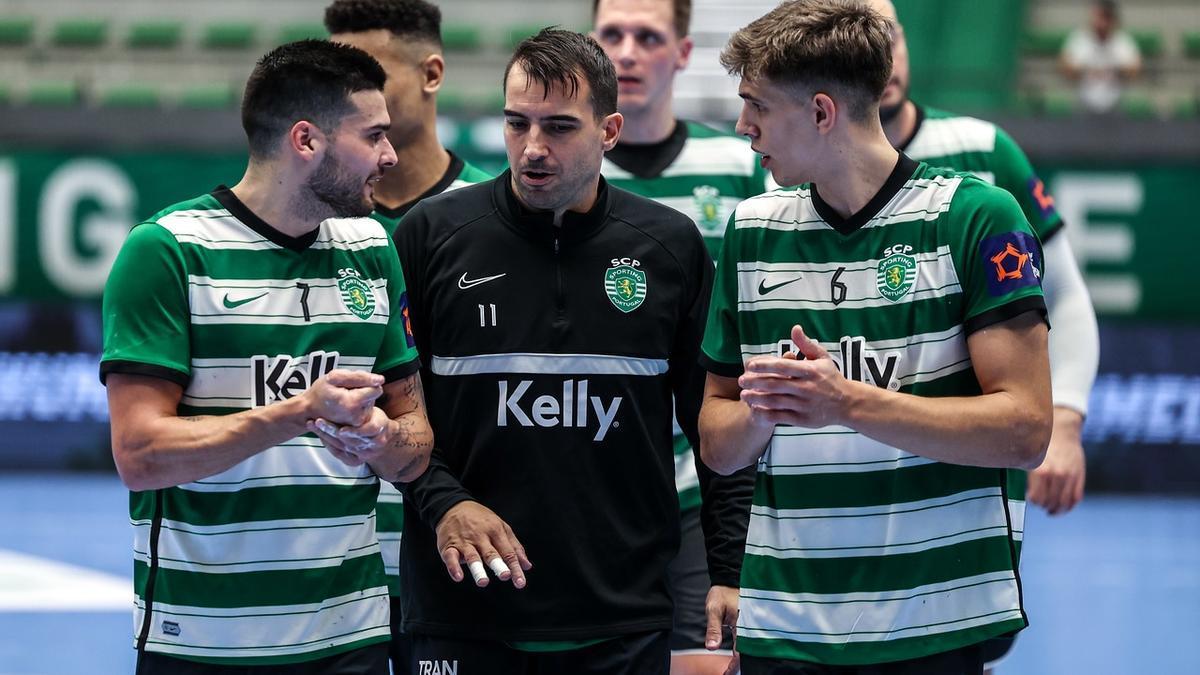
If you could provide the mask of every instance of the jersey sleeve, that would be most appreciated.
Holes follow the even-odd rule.
[[[389,318],[380,352],[377,356],[375,370],[384,375],[387,382],[403,379],[418,371],[420,367],[420,362],[412,328],[410,305],[404,277],[394,244],[390,240],[384,265],[387,275],[387,290],[389,298],[389,305],[393,310]]]
[[[1032,164],[1016,142],[1002,129],[997,128],[993,171],[997,186],[1003,188],[1016,198],[1027,220],[1042,242],[1048,242],[1063,226],[1063,222],[1055,206],[1055,202],[1042,181],[1036,174]]]
[[[1012,195],[973,178],[965,178],[951,206],[952,217],[942,235],[952,251],[964,298],[963,326],[968,334],[1028,311],[1038,312],[1045,320],[1046,310],[1041,284],[1044,262],[1040,240],[1033,232]]]
[[[700,361],[705,369],[717,375],[728,377],[739,377],[743,371],[741,344],[738,332],[737,315],[738,290],[737,283],[737,252],[739,248],[735,226],[738,213],[736,208],[727,224],[723,246],[719,258],[701,350]]]
[[[143,223],[133,229],[122,246],[108,277],[102,300],[103,346],[99,376],[103,384],[110,373],[146,375],[162,378],[186,387],[190,379],[190,308],[187,296],[187,278],[185,262],[179,244],[167,229],[155,223]]]

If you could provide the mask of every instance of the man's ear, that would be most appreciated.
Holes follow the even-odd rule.
[[[438,92],[444,81],[445,62],[443,55],[436,53],[431,53],[421,63],[421,70],[423,79],[422,84],[422,91],[426,94],[432,95]]]
[[[614,112],[603,119],[601,126],[604,135],[603,148],[606,152],[610,150],[617,144],[624,123],[623,116],[618,112]]]
[[[813,121],[820,133],[829,133],[833,128],[837,120],[840,110],[835,100],[830,96],[822,92],[818,92],[813,95],[812,101],[813,105]]]
[[[690,57],[694,46],[694,42],[691,36],[686,36],[679,41],[679,55],[676,60],[675,67],[676,72],[684,70],[688,65],[690,61]]]
[[[323,152],[328,142],[328,138],[318,126],[306,120],[301,120],[292,125],[286,137],[287,150],[307,162],[312,161]]]

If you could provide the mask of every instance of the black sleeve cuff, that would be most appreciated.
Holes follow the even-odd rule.
[[[420,359],[418,358],[390,369],[381,373],[385,378],[385,384],[404,379],[419,371],[421,364]]]
[[[1043,246],[1052,239],[1060,234],[1064,228],[1064,223],[1061,219],[1050,227],[1041,238],[1041,242]]]
[[[396,486],[404,495],[405,500],[415,508],[422,521],[432,529],[436,528],[438,523],[451,508],[461,502],[474,499],[439,457],[436,448],[434,454],[431,458],[428,470],[414,481]]]
[[[1031,296],[1018,299],[970,318],[964,321],[964,327],[965,335],[970,335],[979,330],[1015,317],[1026,312],[1037,312],[1042,320],[1049,326],[1044,298],[1040,296]]]
[[[186,388],[191,379],[187,373],[171,368],[154,364],[124,360],[109,360],[101,362],[99,372],[100,381],[102,385],[106,384],[106,379],[109,374],[114,373],[156,377],[175,383]]]
[[[698,359],[701,366],[707,371],[720,376],[734,378],[740,377],[744,370],[744,366],[742,362],[732,364],[715,361],[702,352]]]

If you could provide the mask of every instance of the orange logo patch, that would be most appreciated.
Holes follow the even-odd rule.
[[[1029,254],[1018,249],[1009,241],[1004,250],[989,259],[994,264],[998,282],[1008,279],[1022,279],[1023,275],[1021,269],[1029,258]],[[1015,262],[1009,264],[1011,269],[1005,264],[1011,257]]]

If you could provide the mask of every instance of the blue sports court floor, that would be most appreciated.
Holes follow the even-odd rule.
[[[1074,513],[1054,520],[1031,508],[1027,521],[1023,578],[1032,627],[1023,634],[1001,673],[1073,675],[1198,673],[1193,639],[1200,633],[1200,500],[1171,500],[1142,497],[1090,496]],[[0,675],[110,675],[131,673],[135,655],[131,649],[130,532],[127,519],[127,494],[115,477],[21,474],[0,474]]]

